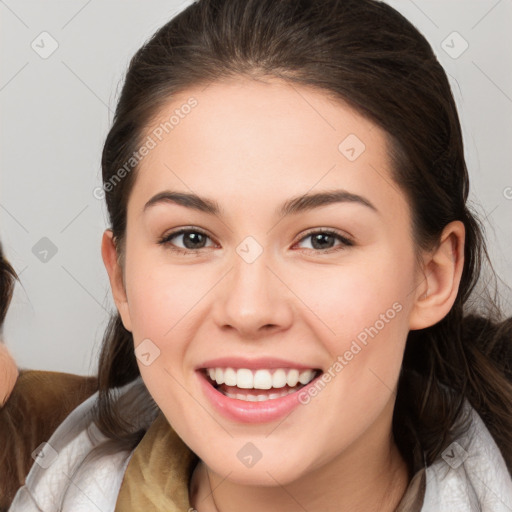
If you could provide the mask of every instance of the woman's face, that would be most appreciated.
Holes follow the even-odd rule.
[[[125,325],[133,334],[141,375],[152,396],[178,434],[211,469],[241,483],[284,484],[349,456],[361,465],[382,444],[389,443],[396,386],[421,274],[417,269],[411,230],[411,214],[404,194],[392,179],[384,131],[340,102],[331,101],[323,92],[274,80],[267,83],[238,79],[187,90],[172,100],[148,129],[145,151],[128,204],[124,277],[127,302],[119,308]]]

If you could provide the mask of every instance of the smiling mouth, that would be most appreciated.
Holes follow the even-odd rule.
[[[241,368],[237,369],[231,368],[216,367],[203,369],[207,381],[218,391],[228,398],[252,402],[256,402],[276,399],[296,392],[316,378],[323,372],[318,369],[298,369],[288,368],[266,369],[254,369]]]

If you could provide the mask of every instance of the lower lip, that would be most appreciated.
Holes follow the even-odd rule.
[[[282,397],[258,402],[251,402],[227,397],[211,385],[202,371],[198,371],[198,375],[204,392],[206,396],[217,410],[226,417],[237,422],[248,423],[261,423],[274,421],[279,419],[288,414],[297,407],[302,404],[299,400],[299,394],[303,392],[307,393],[307,388],[313,386],[318,376],[305,386],[294,392]]]

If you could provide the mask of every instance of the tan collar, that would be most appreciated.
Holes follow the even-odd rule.
[[[184,512],[190,508],[188,490],[188,484],[193,470],[198,461],[198,457],[188,448],[169,424],[161,411],[157,417],[135,449],[127,467],[118,496],[115,512],[147,511],[164,512]]]

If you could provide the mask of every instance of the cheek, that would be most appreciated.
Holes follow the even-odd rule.
[[[172,379],[170,373],[181,381],[181,372],[177,370],[182,366],[187,344],[187,338],[181,330],[188,316],[192,314],[191,307],[193,301],[197,302],[197,293],[186,274],[179,272],[171,272],[169,266],[148,258],[138,257],[134,251],[131,261],[126,260],[126,269],[127,297],[137,362],[142,376],[151,393],[158,402],[158,394],[162,387],[159,383],[165,383],[166,392],[172,394],[169,384]],[[144,359],[142,355],[150,353]]]
[[[168,264],[159,262],[154,260],[145,265],[140,262],[130,268],[127,264],[127,294],[135,341],[144,338],[152,338],[163,341],[172,337],[172,333],[178,326],[181,320],[193,314],[193,306],[198,302],[199,298],[207,292],[208,288],[207,283],[201,279],[201,273],[192,267],[173,268]],[[150,268],[151,272],[145,272],[143,268]]]
[[[331,355],[341,353],[348,349],[351,341],[357,338],[363,342],[377,330],[380,334],[392,337],[407,330],[408,326],[408,312],[412,306],[414,279],[414,259],[412,254],[397,254],[397,250],[391,247],[385,250],[380,247],[378,251],[368,251],[363,255],[355,254],[337,266],[326,265],[315,270],[301,273],[302,278],[294,280],[294,290],[312,313],[309,317],[312,323],[323,328],[318,333],[329,347]]]
[[[135,250],[131,261],[126,261],[127,294],[136,354],[143,350],[138,348],[144,342],[157,357],[147,366],[138,356],[137,361],[142,377],[155,401],[162,407],[174,409],[188,397],[181,386],[190,387],[190,347],[193,342],[197,327],[203,320],[205,305],[208,301],[209,293],[218,278],[218,272],[214,269],[208,273],[193,265],[172,265],[146,250],[137,259]]]
[[[140,258],[130,269],[127,261],[127,292],[137,363],[144,382],[153,398],[162,410],[171,418],[179,418],[188,395],[183,393],[183,386],[189,387],[184,370],[190,338],[186,326],[194,314],[193,306],[204,292],[198,283],[199,279],[189,271],[172,270],[169,265],[153,261],[144,263]],[[140,356],[144,353],[150,353],[149,364]],[[143,271],[144,268],[151,268],[150,272]]]
[[[399,374],[409,325],[409,314],[412,307],[414,262],[413,254],[402,254],[400,259],[396,250],[384,251],[381,246],[379,252],[347,265],[323,270],[323,275],[303,283],[298,293],[314,313],[310,318],[319,339],[330,356],[330,364],[326,370],[325,378],[336,385],[328,385],[333,403],[338,403],[341,409],[348,410],[362,421],[367,421],[371,409],[378,411],[389,398]]]

